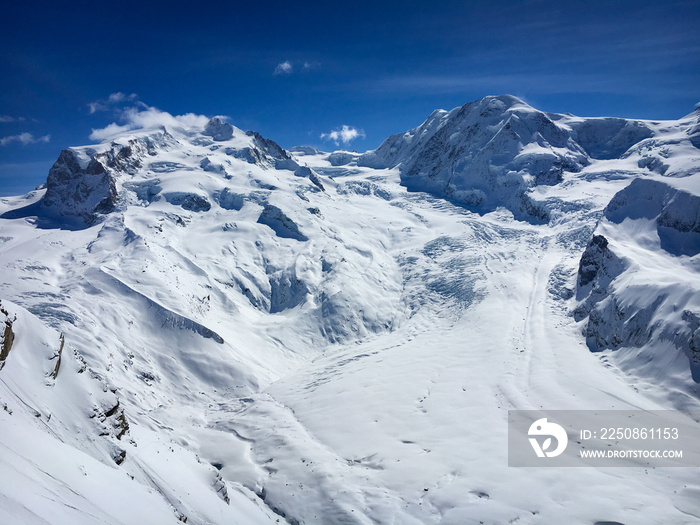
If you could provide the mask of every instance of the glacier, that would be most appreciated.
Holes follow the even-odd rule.
[[[241,130],[221,119],[168,119],[168,126],[116,131],[99,144],[64,149],[49,172],[45,186],[21,196],[0,198],[0,406],[0,523],[525,523],[700,523],[700,483],[693,468],[516,469],[507,467],[507,410],[675,409],[691,415],[700,405],[700,108],[675,122],[580,117],[539,111],[513,96],[489,96],[449,111],[435,110],[420,127],[392,136],[371,152],[324,152],[308,147],[284,148],[255,132]]]

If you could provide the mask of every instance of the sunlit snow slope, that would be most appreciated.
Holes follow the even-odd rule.
[[[363,154],[296,148],[288,152],[256,133],[241,131],[215,117],[204,127],[182,125],[122,133],[100,144],[64,150],[48,175],[46,187],[23,196],[0,199],[0,336],[0,523],[363,523],[700,523],[700,478],[694,468],[520,469],[507,467],[507,410],[512,409],[700,409],[700,112],[665,123],[541,113],[513,96],[488,97],[453,110],[434,112],[422,126],[390,138],[376,150]]]

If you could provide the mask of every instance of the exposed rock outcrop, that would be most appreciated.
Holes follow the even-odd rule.
[[[0,313],[4,317],[3,324],[0,328],[2,331],[2,337],[0,340],[0,371],[5,366],[5,362],[8,357],[13,345],[14,339],[13,323],[17,318],[10,319],[8,311],[3,308],[0,301]]]
[[[87,166],[83,167],[76,152],[70,149],[62,150],[58,159],[49,171],[46,186],[46,193],[43,200],[43,204],[56,208],[63,215],[77,216],[81,218],[87,223],[92,223],[99,214],[106,214],[113,210],[117,201],[117,191],[114,175],[108,172],[102,162],[94,158],[89,161]]]

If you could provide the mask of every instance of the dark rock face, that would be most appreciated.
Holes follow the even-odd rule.
[[[608,239],[601,235],[595,235],[588,245],[582,256],[579,264],[577,288],[577,297],[581,302],[574,312],[574,317],[578,321],[588,318],[584,332],[591,350],[599,350],[605,348],[616,348],[623,342],[617,334],[621,332],[621,326],[624,321],[624,314],[620,311],[614,298],[610,286],[613,280],[625,270],[626,264],[610,248]]]
[[[589,244],[581,258],[578,272],[579,286],[586,286],[593,281],[604,264],[606,258],[610,259],[613,256],[608,248],[608,241],[603,235],[595,235]]]
[[[679,343],[687,345],[689,352],[689,356],[691,363],[691,370],[693,373],[693,378],[696,382],[700,382],[700,312],[696,313],[685,309],[682,314],[682,319],[689,325],[690,329],[688,334],[681,335],[682,339]]]
[[[60,208],[61,214],[81,217],[88,224],[93,222],[99,214],[109,213],[115,207],[117,200],[117,191],[114,177],[106,171],[105,167],[100,160],[93,157],[85,168],[81,167],[76,154],[70,148],[62,151],[59,157],[50,170],[47,179],[46,186],[47,190],[43,200],[44,205]]]
[[[268,226],[274,230],[278,237],[294,239],[300,241],[306,241],[309,239],[300,230],[297,224],[278,207],[267,204],[264,208],[257,222]]]
[[[301,166],[281,147],[275,142],[269,139],[263,137],[258,133],[253,131],[249,131],[245,134],[253,138],[253,146],[238,149],[234,148],[227,149],[226,153],[234,157],[267,169],[271,168],[281,170],[289,170],[294,172],[295,176],[308,178],[320,191],[326,191],[319,177],[312,169],[305,166]]]
[[[4,366],[7,358],[12,348],[15,334],[13,330],[12,330],[14,319],[10,319],[8,311],[3,308],[0,301],[0,313],[4,318],[4,326],[0,325],[0,329],[2,332],[2,337],[0,340],[0,371]]]
[[[269,139],[264,138],[258,133],[254,131],[247,131],[246,135],[253,137],[253,141],[254,147],[257,151],[259,159],[264,159],[269,165],[273,166],[277,169],[288,169],[295,170],[299,165],[291,157],[288,153],[275,142]]]

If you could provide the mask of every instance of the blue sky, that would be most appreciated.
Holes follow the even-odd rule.
[[[691,112],[700,100],[700,1],[462,1],[286,2],[189,2],[39,2],[4,2],[0,27],[0,195],[23,193],[41,182],[62,148],[91,143],[90,133],[113,122],[123,123],[123,109],[134,105],[155,107],[173,114],[227,115],[238,128],[255,130],[286,147],[303,144],[333,151],[337,145],[361,151],[377,147],[386,136],[417,126],[436,108],[449,109],[490,94],[513,93],[541,110],[589,116],[607,115],[654,119],[675,119]]]

